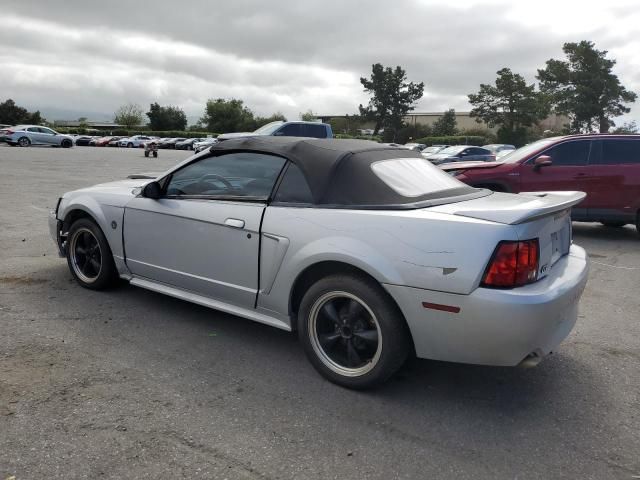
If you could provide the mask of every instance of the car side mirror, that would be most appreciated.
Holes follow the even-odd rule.
[[[143,189],[141,193],[143,197],[153,199],[159,199],[162,194],[162,189],[160,185],[156,180],[147,184]]]
[[[533,168],[537,171],[541,169],[542,167],[551,166],[552,164],[552,160],[550,156],[546,155],[541,155],[534,160]]]

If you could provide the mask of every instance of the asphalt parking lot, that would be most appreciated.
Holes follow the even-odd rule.
[[[184,151],[161,151],[159,159],[145,159],[142,150],[80,147],[68,149],[0,147],[0,479],[104,478],[383,479],[405,478],[534,479],[543,478],[640,479],[640,237],[631,226],[615,230],[595,224],[574,224],[574,239],[591,254],[592,267],[577,326],[559,350],[533,370],[493,368],[413,360],[385,387],[371,392],[350,392],[324,381],[309,365],[294,335],[127,285],[107,292],[86,291],[73,282],[64,259],[58,258],[48,234],[47,214],[61,193],[86,185],[122,178],[129,174],[162,171],[189,155]]]

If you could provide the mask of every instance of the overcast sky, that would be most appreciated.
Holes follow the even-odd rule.
[[[496,70],[507,66],[533,82],[536,71],[548,58],[562,58],[561,46],[566,41],[594,40],[598,49],[606,49],[618,62],[615,70],[626,87],[640,94],[640,11],[637,0],[578,1],[428,0],[255,1],[157,0],[150,2],[112,1],[107,2],[28,0],[0,0],[0,100],[11,97],[19,104],[72,119],[75,114],[110,116],[122,103],[135,102],[146,108],[153,101],[181,106],[190,118],[200,117],[207,98],[241,98],[257,114],[268,115],[279,110],[292,120],[308,108],[319,114],[356,113],[358,103],[367,103],[358,78],[369,75],[372,63],[404,67],[410,80],[425,82],[425,93],[415,111],[469,110],[466,94],[476,91],[480,83],[494,82]],[[623,120],[640,119],[640,104]]]

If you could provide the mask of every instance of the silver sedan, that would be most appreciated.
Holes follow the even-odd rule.
[[[1,137],[2,140],[13,146],[27,147],[31,145],[40,145],[59,146],[65,148],[69,148],[73,146],[73,138],[68,135],[61,134],[47,127],[35,125],[17,125],[19,126],[10,127],[4,130]]]
[[[587,281],[588,262],[584,249],[572,244],[570,208],[585,198],[581,192],[551,192],[514,195],[469,187],[435,167],[417,152],[357,140],[326,140],[280,137],[228,139],[188,159],[155,179],[142,176],[65,193],[50,216],[50,230],[75,279],[85,288],[102,289],[112,286],[118,277],[135,285],[286,330],[296,330],[311,363],[326,379],[350,388],[366,388],[381,383],[399,369],[409,355],[438,360],[504,366],[535,365],[561,343],[576,323],[578,302]]]

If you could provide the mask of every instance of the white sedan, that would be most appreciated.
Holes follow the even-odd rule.
[[[358,140],[324,140],[289,137],[251,137],[222,141],[154,179],[137,178],[90,187],[64,194],[50,218],[51,232],[74,277],[83,288],[104,289],[120,277],[135,285],[289,331],[295,329],[311,363],[326,379],[350,388],[365,388],[381,383],[398,370],[409,355],[446,361],[505,366],[534,365],[559,345],[576,323],[579,299],[587,281],[588,263],[585,251],[572,243],[570,209],[586,196],[580,192],[510,194],[469,187],[431,164],[417,152]]]
[[[143,146],[147,142],[151,140],[156,137],[145,136],[143,135],[137,135],[130,137],[126,138],[122,138],[118,143],[119,147],[137,148]]]

